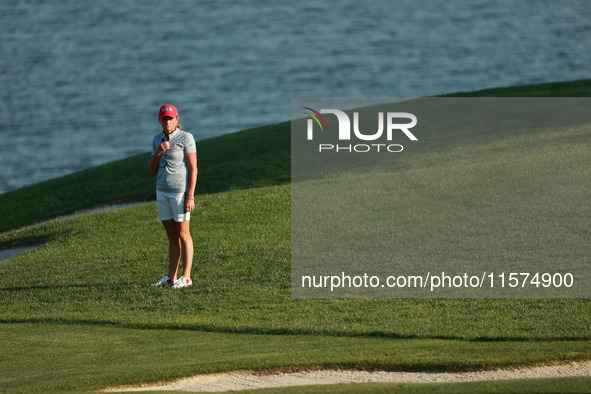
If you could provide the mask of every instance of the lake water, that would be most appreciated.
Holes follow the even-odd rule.
[[[2,86],[0,134],[2,141],[0,193],[13,189],[150,150],[152,138],[159,130],[156,118],[159,106],[167,102],[177,106],[185,129],[193,133],[198,140],[261,125],[290,120],[290,97],[313,96],[364,97],[414,97],[503,86],[585,78],[591,77],[591,2],[585,0],[551,1],[418,0],[318,1],[194,1],[104,0],[93,2],[68,0],[0,2],[0,82]]]

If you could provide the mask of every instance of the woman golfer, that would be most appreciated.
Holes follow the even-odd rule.
[[[190,222],[190,212],[195,209],[194,196],[198,170],[196,148],[194,138],[190,133],[181,130],[177,109],[173,105],[167,104],[160,108],[158,119],[163,131],[154,137],[152,153],[149,164],[149,168],[152,175],[157,175],[157,185],[156,189],[157,199],[158,215],[166,231],[169,242],[169,273],[151,286],[172,285],[172,289],[192,286],[191,273],[193,254],[193,243],[189,228]],[[177,274],[181,255],[183,262],[183,275],[177,279]]]

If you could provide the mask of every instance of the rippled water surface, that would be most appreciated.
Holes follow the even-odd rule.
[[[37,0],[0,2],[0,69],[2,120],[0,127],[3,149],[0,158],[0,193],[8,190],[149,150],[153,135],[159,131],[156,117],[159,106],[170,101],[178,107],[184,127],[199,139],[290,119],[291,96],[388,97],[420,96],[520,84],[585,78],[590,77],[591,1],[493,1],[476,0],[422,1],[411,0],[329,1],[193,1],[103,0],[94,2]]]

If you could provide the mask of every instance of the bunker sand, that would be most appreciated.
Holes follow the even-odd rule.
[[[400,372],[378,371],[327,370],[319,371],[306,371],[294,373],[274,373],[264,374],[247,371],[242,371],[196,376],[175,381],[167,384],[127,388],[115,388],[107,391],[150,391],[154,390],[177,391],[214,392],[309,385],[317,385],[347,383],[443,383],[519,379],[581,376],[591,376],[591,361],[584,361],[565,364],[522,368],[501,369],[482,371],[458,372]]]

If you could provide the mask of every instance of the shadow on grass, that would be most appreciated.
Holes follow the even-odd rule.
[[[88,284],[69,284],[65,285],[45,286],[41,285],[37,286],[24,286],[8,287],[0,288],[0,292],[26,291],[29,290],[58,290],[62,289],[83,288],[94,288],[115,289],[119,288],[123,286],[132,286],[137,284],[126,282],[117,282],[117,284],[106,284],[102,283]]]
[[[0,251],[9,249],[13,248],[26,247],[37,247],[50,241],[54,237],[51,235],[41,237],[37,236],[20,238],[18,239],[6,242],[0,242]]]
[[[504,342],[530,342],[534,343],[549,342],[583,342],[591,340],[591,337],[545,337],[529,338],[505,336],[468,338],[450,335],[409,335],[379,332],[374,332],[359,334],[355,333],[335,332],[328,331],[320,333],[305,329],[291,329],[287,328],[273,329],[251,328],[246,327],[240,328],[227,327],[222,329],[217,326],[205,324],[137,323],[125,322],[110,320],[63,318],[34,318],[22,319],[0,318],[0,324],[44,324],[81,325],[105,327],[115,327],[129,329],[188,331],[226,334],[296,336],[313,336],[359,338],[378,338],[398,340],[440,340],[459,341],[475,343]]]
[[[34,249],[41,245],[42,244],[34,244],[36,245],[22,246],[18,246],[0,250],[0,262],[1,262],[15,256],[20,254]]]
[[[50,241],[52,237],[50,236],[43,237],[27,237],[14,240],[8,242],[4,242],[0,243],[0,262],[4,261],[17,255],[35,249],[40,246]]]
[[[0,262],[20,254],[37,248],[62,237],[67,237],[72,230],[67,228],[54,229],[45,229],[38,231],[36,231],[32,234],[25,232],[24,234],[16,232],[9,234],[10,236],[5,240],[0,242]],[[11,253],[11,250],[21,249],[18,253]]]

